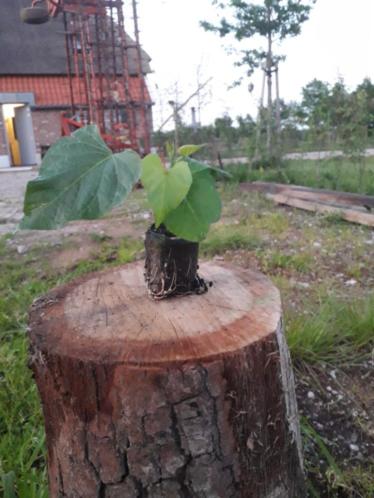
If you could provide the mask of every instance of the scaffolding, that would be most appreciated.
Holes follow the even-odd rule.
[[[41,7],[48,9],[48,18],[62,16],[64,28],[67,70],[70,98],[70,109],[62,115],[62,131],[64,135],[70,134],[74,129],[89,124],[97,124],[104,139],[111,148],[116,151],[131,148],[143,154],[150,151],[151,116],[150,111],[151,104],[146,85],[139,35],[137,5],[136,0],[128,0],[132,15],[125,19],[123,0],[33,0],[32,5],[33,10]],[[130,27],[124,24],[132,24],[132,38],[127,34]]]

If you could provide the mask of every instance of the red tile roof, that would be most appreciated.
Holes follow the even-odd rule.
[[[0,93],[33,93],[35,98],[35,105],[40,106],[69,106],[70,102],[69,79],[65,76],[0,76]],[[141,101],[141,80],[137,77],[131,77],[129,87],[130,95],[135,102]],[[74,90],[75,102],[85,104],[83,83],[79,89],[79,80],[74,79],[73,84]],[[118,80],[117,87],[119,96],[123,98],[123,90],[122,83]],[[151,104],[151,100],[147,88],[145,88],[145,100]]]

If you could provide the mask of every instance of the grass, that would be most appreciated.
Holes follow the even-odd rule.
[[[374,465],[370,465],[365,469],[356,466],[350,469],[345,469],[341,468],[329,449],[325,441],[304,416],[300,421],[304,445],[311,445],[317,448],[320,459],[316,468],[307,461],[307,470],[309,475],[314,474],[323,478],[323,485],[327,484],[329,496],[333,497],[338,496],[353,496],[356,498],[372,498],[374,491],[374,484],[373,477]],[[315,484],[309,480],[307,481],[309,494],[312,498],[320,498],[320,494]],[[323,462],[324,469],[321,473],[321,461]]]
[[[247,221],[247,224],[254,228],[269,232],[272,235],[280,235],[287,231],[289,227],[289,221],[287,216],[282,213],[278,212],[262,212],[262,213],[250,215]]]
[[[347,159],[339,158],[333,159],[326,159],[319,162],[314,160],[289,160],[285,161],[280,168],[262,169],[251,169],[248,164],[236,165],[227,166],[227,170],[233,175],[227,179],[235,183],[258,180],[263,181],[302,185],[314,188],[320,188],[366,194],[374,195],[374,158],[367,158],[365,173],[362,179],[360,179],[359,171],[356,165]]]
[[[248,225],[242,224],[235,225],[219,225],[212,228],[207,238],[201,243],[200,254],[206,257],[224,253],[229,250],[235,250],[240,249],[253,250],[261,246],[262,242],[258,235],[252,233]]]
[[[296,361],[305,361],[309,363],[323,362],[332,363],[337,365],[350,364],[370,358],[372,349],[374,345],[374,294],[352,303],[331,298],[324,299],[320,304],[318,312],[314,310],[307,315],[295,315],[288,318],[287,323],[287,338],[292,355]]]
[[[122,239],[118,245],[112,245],[104,237],[100,250],[93,259],[79,262],[69,271],[62,274],[55,273],[47,263],[42,263],[48,253],[48,248],[36,248],[21,256],[7,250],[6,237],[0,239],[0,262],[2,270],[0,274],[0,448],[0,493],[6,498],[48,498],[45,465],[45,438],[41,410],[35,384],[27,365],[26,323],[28,310],[33,300],[53,287],[64,283],[87,272],[100,270],[108,266],[122,264],[132,261],[143,247],[142,241],[129,238]]]
[[[312,268],[313,259],[311,255],[307,253],[292,254],[288,254],[275,250],[272,251],[268,251],[263,253],[259,252],[258,256],[262,264],[263,271],[268,272],[278,269],[289,269],[297,271],[297,272],[306,273]]]
[[[0,241],[0,255],[2,270],[0,278],[0,402],[1,409],[0,428],[0,483],[3,479],[3,486],[16,480],[19,498],[45,497],[45,486],[44,433],[40,405],[37,397],[35,384],[27,367],[27,348],[25,339],[27,311],[33,300],[57,282],[33,264],[37,255],[37,249],[20,260],[7,254],[6,241],[3,237]],[[7,498],[12,496],[9,491]]]

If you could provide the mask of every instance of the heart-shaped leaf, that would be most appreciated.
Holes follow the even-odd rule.
[[[182,156],[187,157],[197,152],[202,149],[205,145],[205,144],[198,145],[188,144],[186,145],[184,145],[178,148],[178,153]]]
[[[39,175],[36,179],[28,183],[24,205],[25,216],[21,223],[21,228],[40,229],[51,229],[59,227],[71,220],[84,219],[95,219],[102,216],[115,206],[122,202],[140,176],[140,157],[134,152],[129,150],[114,155],[101,138],[96,126],[88,126],[79,130],[69,137],[63,138],[50,148],[43,161]]]
[[[167,170],[163,165],[158,155],[154,154],[150,154],[142,160],[142,167],[141,180],[147,193],[148,199],[154,214],[156,227],[158,227],[171,212],[177,208],[186,196],[192,184],[192,175],[189,167],[187,163],[183,161],[177,162],[171,169]]]
[[[197,242],[203,240],[206,236],[209,230],[210,224],[219,220],[221,212],[221,204],[220,197],[215,187],[213,178],[209,172],[209,169],[193,165],[192,170],[193,181],[190,189],[186,197],[178,207],[166,218],[164,222],[168,230],[178,237],[188,240]]]

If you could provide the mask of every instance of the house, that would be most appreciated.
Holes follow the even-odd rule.
[[[43,153],[62,135],[61,116],[65,115],[84,124],[84,119],[75,116],[74,112],[79,112],[81,117],[87,105],[87,99],[82,88],[82,67],[75,60],[75,68],[67,55],[66,38],[66,17],[61,14],[44,24],[36,26],[22,23],[20,19],[20,8],[30,6],[31,0],[1,0],[0,11],[0,167],[9,167],[39,164]],[[137,143],[142,144],[149,139],[152,125],[151,100],[143,76],[150,72],[150,58],[143,50],[137,49],[130,37],[126,35],[127,44],[132,43],[127,50],[127,90],[130,96]],[[123,70],[116,69],[111,81],[110,99],[106,98],[102,112],[103,122],[107,122],[115,104],[117,117],[127,127],[128,113],[122,101],[122,84]],[[102,84],[106,75],[100,75],[97,67],[93,71],[97,89]],[[70,34],[70,45],[75,44],[75,52],[79,51],[79,39]],[[120,45],[116,43],[114,58],[120,58]],[[137,54],[141,54],[141,65],[139,64]],[[141,109],[147,119],[141,119]],[[74,106],[70,95],[74,95]],[[117,28],[114,36],[119,36]],[[143,74],[139,75],[140,66]]]

